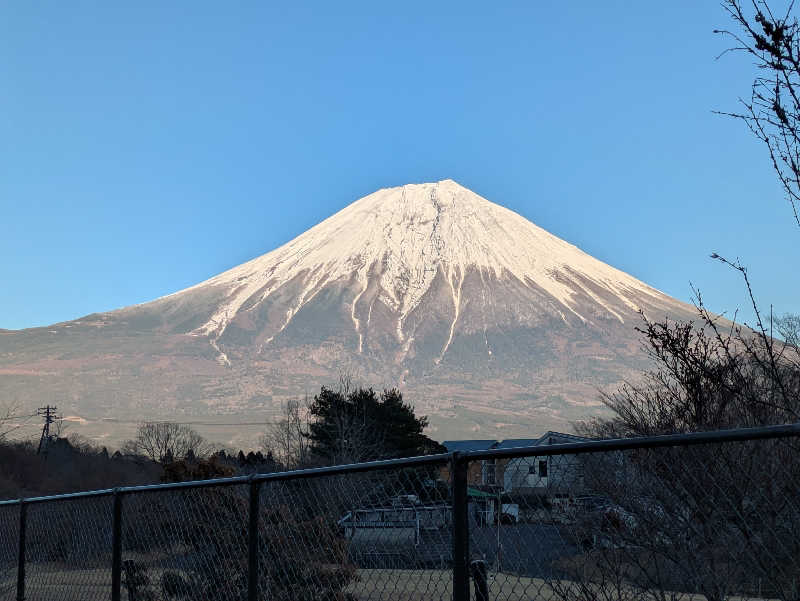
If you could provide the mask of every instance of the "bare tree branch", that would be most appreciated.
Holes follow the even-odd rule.
[[[199,459],[208,456],[212,450],[211,446],[201,435],[191,428],[182,424],[171,422],[144,422],[138,426],[135,439],[126,443],[125,447],[127,451],[146,456],[154,461],[161,462],[185,458],[190,451]]]

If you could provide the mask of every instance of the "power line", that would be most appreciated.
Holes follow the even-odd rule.
[[[29,425],[27,422],[38,414],[34,413],[32,414],[14,414],[0,415],[0,440],[4,439],[12,433]],[[14,422],[18,419],[23,419],[22,423]]]
[[[186,421],[178,419],[169,420],[140,418],[135,420],[103,417],[99,418],[81,418],[77,420],[71,420],[55,414],[57,406],[46,406],[31,414],[17,414],[4,416],[0,416],[3,420],[22,419],[29,419],[33,417],[41,416],[45,417],[45,423],[43,427],[57,420],[61,420],[71,423],[79,424],[82,420],[90,423],[129,424],[154,423],[154,424],[175,423],[186,425],[209,426],[230,426],[232,427],[263,426],[279,424],[284,422],[277,420],[267,421],[220,422],[198,421],[194,420]],[[52,414],[49,423],[47,415],[48,407]]]
[[[131,424],[152,423],[156,424],[175,423],[186,425],[209,426],[235,426],[239,427],[246,426],[262,426],[279,424],[283,421],[266,421],[256,422],[252,421],[242,422],[219,422],[197,421],[186,421],[178,419],[170,420],[155,420],[147,419],[129,420],[113,418],[98,418],[86,420],[86,421],[99,423],[100,422],[126,424]]]
[[[24,418],[29,419],[35,417],[40,414],[39,413],[25,414],[20,414],[0,415],[1,420],[22,419]]]

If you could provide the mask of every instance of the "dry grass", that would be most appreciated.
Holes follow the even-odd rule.
[[[348,586],[345,590],[361,601],[391,600],[396,601],[432,601],[437,600],[448,601],[452,600],[452,572],[448,570],[427,570],[376,569],[358,571],[359,581]],[[505,601],[529,601],[533,599],[540,601],[553,601],[553,593],[543,580],[500,573],[496,575],[489,574],[489,599],[501,599]]]
[[[381,601],[385,600],[400,601],[452,601],[452,572],[447,570],[404,570],[374,569],[376,570],[358,570],[359,581],[344,589],[353,595],[360,601]],[[562,600],[543,579],[523,577],[505,573],[489,573],[489,599],[501,601],[558,601]],[[706,601],[705,597],[699,594],[674,593],[676,599],[683,601]],[[777,599],[731,596],[729,601],[778,601]],[[631,590],[625,595],[626,599],[637,598],[635,591]],[[568,581],[561,581],[565,585],[575,584]],[[470,591],[470,599],[474,599],[474,592]]]
[[[452,601],[452,572],[448,570],[422,570],[374,569],[358,571],[358,581],[346,587],[345,591],[352,594],[359,601]],[[111,595],[111,571],[104,568],[75,570],[59,564],[31,564],[28,572],[26,599],[33,600],[85,601],[96,599],[109,599]],[[501,573],[489,574],[489,598],[504,601],[556,601],[560,600],[544,580]],[[12,575],[9,570],[0,581],[0,600],[15,599],[16,572]],[[677,595],[683,601],[706,601],[701,595]],[[730,597],[731,601],[747,601],[740,597]],[[123,598],[127,597],[123,589]]]
[[[437,600],[448,601],[452,600],[452,572],[445,570],[402,570],[377,569],[358,571],[359,581],[352,584],[345,589],[360,601],[432,601]],[[35,600],[58,599],[62,601],[85,601],[89,599],[110,599],[111,587],[111,575],[108,569],[93,569],[73,570],[57,564],[36,564],[30,566],[26,591],[28,599]],[[528,601],[532,599],[551,601],[552,593],[542,580],[500,574],[493,578],[490,575],[490,598],[508,601]],[[12,599],[15,581],[0,581],[0,598]]]
[[[59,599],[59,601],[85,601],[93,599],[111,599],[111,570],[103,568],[93,569],[73,570],[57,564],[48,564],[44,565],[32,563],[28,567],[26,575],[26,600],[40,600]],[[0,599],[11,599],[16,598],[16,572],[12,578],[0,584],[0,590],[6,591],[7,596],[0,595]]]

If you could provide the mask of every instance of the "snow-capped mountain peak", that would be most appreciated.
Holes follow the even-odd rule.
[[[516,213],[484,198],[449,179],[433,183],[413,184],[381,190],[361,198],[283,246],[178,294],[206,287],[227,289],[226,298],[204,324],[195,329],[195,333],[218,338],[245,304],[250,311],[291,280],[303,280],[294,303],[287,307],[284,324],[262,343],[268,344],[325,285],[340,280],[355,280],[356,289],[351,305],[351,318],[363,349],[363,335],[356,309],[363,294],[373,282],[380,288],[379,300],[396,313],[396,334],[400,343],[407,338],[403,322],[430,289],[438,273],[449,284],[454,310],[453,325],[457,321],[464,277],[471,270],[498,278],[512,278],[545,291],[564,310],[586,320],[574,299],[578,291],[591,297],[619,320],[625,320],[618,310],[594,289],[566,276],[578,274],[610,294],[631,309],[638,309],[637,296],[660,297],[659,292],[627,274],[609,266],[542,229]]]

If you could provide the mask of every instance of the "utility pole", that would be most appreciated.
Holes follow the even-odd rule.
[[[44,422],[37,454],[46,453],[47,451],[47,447],[51,439],[50,428],[50,424],[51,424],[61,417],[56,415],[57,407],[48,405],[45,407],[37,409],[37,415],[44,417]]]

